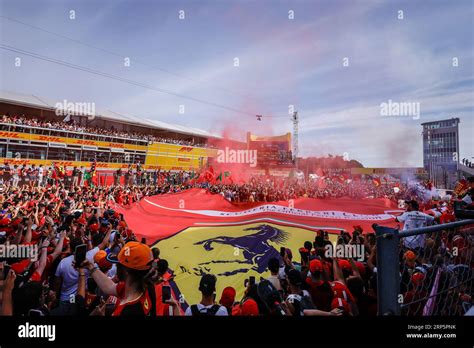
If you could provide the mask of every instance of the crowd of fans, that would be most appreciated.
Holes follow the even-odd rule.
[[[309,179],[296,179],[267,177],[263,176],[253,177],[248,183],[240,184],[226,184],[218,183],[210,186],[209,190],[214,193],[220,193],[228,200],[236,203],[261,201],[266,202],[294,199],[301,197],[310,198],[339,198],[343,197],[360,198],[379,198],[384,197],[395,200],[404,198],[412,193],[405,184],[398,183],[395,191],[393,185],[377,185],[371,179],[344,181],[327,177],[323,182]]]
[[[74,121],[65,122],[61,121],[40,120],[36,118],[32,118],[21,116],[15,116],[3,115],[0,120],[0,123],[3,123],[15,125],[20,125],[73,132],[82,133],[86,133],[94,135],[102,135],[119,138],[142,140],[155,143],[166,143],[178,145],[202,147],[208,146],[203,142],[198,142],[191,140],[162,137],[152,135],[148,133],[144,133],[127,131],[121,131],[116,129],[112,126],[108,129],[104,127],[83,126]],[[75,137],[72,132],[69,137]]]
[[[112,173],[113,185],[142,186],[153,187],[157,193],[172,193],[195,187],[208,189],[212,193],[218,193],[222,195],[228,200],[234,203],[261,202],[270,202],[293,199],[300,197],[313,198],[339,198],[343,197],[360,198],[387,198],[395,201],[412,198],[417,195],[417,191],[400,182],[382,185],[376,181],[369,179],[340,180],[338,176],[325,178],[323,181],[319,180],[290,178],[282,178],[264,175],[250,177],[247,182],[229,183],[230,180],[219,180],[215,175],[211,178],[207,177],[204,172],[145,170],[141,164],[137,163],[125,169],[119,169]],[[23,184],[32,187],[50,185],[69,182],[69,186],[76,186],[84,181],[85,174],[88,172],[83,166],[69,170],[64,169],[61,173],[56,166],[10,164],[6,162],[0,168],[0,184],[16,187]]]
[[[376,239],[374,233],[355,226],[352,233],[342,231],[338,238],[337,245],[361,245],[364,251],[358,259],[329,257],[326,251],[331,244],[327,231],[319,231],[314,240],[305,242],[298,251],[282,248],[279,257],[269,259],[267,267],[270,275],[261,279],[249,278],[243,298],[236,298],[236,289],[227,286],[221,294],[216,294],[216,276],[204,273],[197,289],[202,295],[200,303],[185,303],[171,285],[175,274],[157,248],[150,248],[143,239],[138,240],[139,231],[132,231],[122,215],[113,209],[116,204],[124,205],[139,201],[142,197],[201,187],[229,198],[228,192],[232,191],[231,201],[239,202],[266,201],[302,197],[385,196],[395,200],[410,194],[407,187],[399,186],[399,192],[394,194],[392,185],[371,184],[367,181],[338,182],[330,180],[321,189],[306,180],[287,179],[282,181],[266,177],[252,178],[248,183],[228,185],[197,181],[194,175],[187,173],[157,172],[155,182],[134,182],[103,187],[87,183],[81,178],[68,186],[61,175],[25,182],[6,177],[3,171],[0,187],[0,246],[29,247],[38,251],[37,257],[5,257],[0,265],[4,279],[1,286],[1,314],[6,315],[111,315],[115,316],[136,315],[206,315],[367,316],[377,315]],[[406,314],[413,315],[425,314],[442,315],[464,314],[466,304],[472,303],[472,237],[455,229],[442,232],[406,238],[401,245],[400,259],[401,285]],[[433,206],[431,215],[420,212],[418,202],[409,200],[407,212],[397,218],[407,229],[451,221],[450,207]],[[436,298],[436,306],[428,306],[429,294],[435,283],[437,288],[447,292]],[[470,190],[465,195],[471,199],[474,185],[471,179]],[[458,283],[460,279],[471,281]]]

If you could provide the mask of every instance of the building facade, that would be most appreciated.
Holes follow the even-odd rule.
[[[423,166],[428,173],[430,179],[437,188],[452,188],[457,180],[458,176],[459,150],[459,118],[452,118],[450,119],[422,123],[423,131]]]

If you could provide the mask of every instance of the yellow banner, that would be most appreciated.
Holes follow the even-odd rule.
[[[201,148],[180,145],[161,143],[153,143],[149,145],[138,145],[80,139],[25,133],[0,131],[0,137],[5,138],[50,143],[62,143],[76,145],[83,145],[110,148],[120,148],[130,151],[146,151],[146,159],[144,165],[145,170],[185,170],[187,171],[196,170],[207,164],[208,156],[217,156],[217,150],[213,149]],[[39,165],[50,166],[53,161],[48,159],[44,160],[38,159],[23,159],[3,158],[2,160],[11,164],[24,165]],[[77,161],[54,161],[56,163],[67,168],[80,167],[90,168],[91,162]],[[97,162],[97,169],[114,170],[128,167],[128,163],[113,163]]]

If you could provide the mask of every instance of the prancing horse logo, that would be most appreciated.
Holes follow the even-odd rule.
[[[204,240],[194,243],[194,245],[202,245],[207,252],[213,250],[213,243],[229,245],[240,250],[246,261],[239,261],[242,263],[246,263],[254,265],[252,269],[259,273],[265,272],[269,260],[273,257],[279,257],[279,252],[273,246],[269,244],[270,241],[279,244],[283,244],[289,239],[289,234],[282,230],[266,224],[263,224],[256,227],[248,228],[243,231],[259,231],[253,234],[238,237],[220,236]],[[209,263],[200,263],[199,265],[201,266]],[[236,262],[234,261],[220,261],[223,262]]]

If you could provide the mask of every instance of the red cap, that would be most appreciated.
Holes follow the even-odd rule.
[[[26,259],[25,259],[21,261],[13,264],[11,265],[11,269],[17,274],[22,274],[30,264],[30,260]]]
[[[241,315],[244,316],[258,316],[259,314],[259,309],[257,304],[254,299],[248,298],[241,306]]]
[[[404,257],[405,255],[405,259],[409,262],[414,262],[416,259],[416,255],[413,251],[409,250],[410,251],[405,252]]]
[[[342,259],[338,261],[338,264],[341,269],[344,270],[351,272],[352,272],[352,268],[350,262],[344,259]]]
[[[314,259],[310,261],[310,266],[309,264],[310,272],[313,274],[317,272],[321,272],[323,271],[323,267],[322,262],[318,259]]]
[[[94,233],[98,232],[99,228],[98,224],[94,223],[96,224],[93,224],[89,225],[89,228],[92,233]]]
[[[223,291],[219,303],[224,306],[227,307],[231,307],[235,301],[236,291],[233,287],[225,287]]]
[[[81,217],[77,219],[76,222],[78,224],[82,225],[86,225],[87,223],[86,219],[83,217]]]
[[[94,262],[97,263],[97,264],[101,270],[108,269],[109,269],[113,266],[112,265],[106,258],[107,254],[106,251],[102,250],[100,250],[95,254],[94,258]]]
[[[423,273],[419,272],[412,274],[411,280],[413,284],[415,287],[420,285],[423,281],[425,277],[425,275]]]

